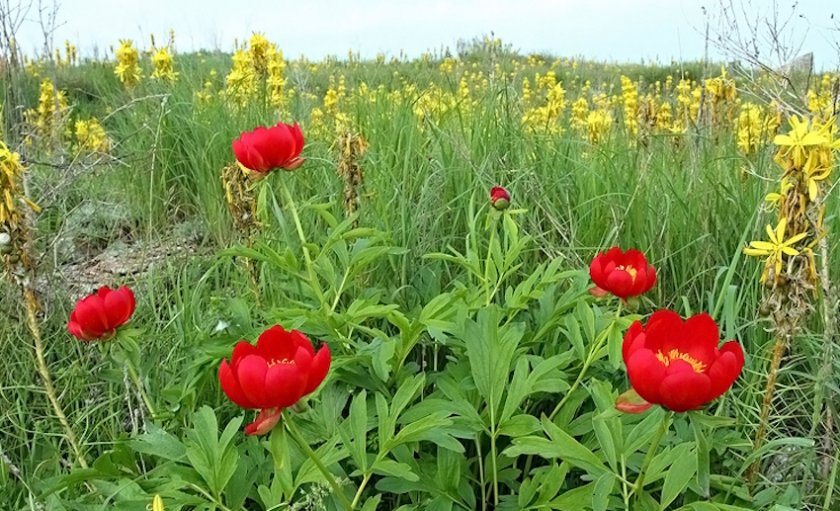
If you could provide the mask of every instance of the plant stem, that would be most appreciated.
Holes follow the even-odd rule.
[[[622,485],[622,489],[623,501],[626,509],[630,510],[630,492],[628,492],[628,485],[626,479],[627,476],[625,456],[622,453],[621,459]]]
[[[753,445],[753,452],[758,451],[762,446],[767,430],[769,416],[773,398],[775,393],[775,386],[781,363],[787,344],[785,337],[781,335],[777,337],[773,347],[773,354],[770,367],[768,373],[760,415],[758,428],[755,434]],[[754,483],[760,467],[760,458],[757,458],[750,467],[747,474],[747,480],[750,485]]]
[[[346,496],[337,482],[335,478],[308,444],[297,429],[290,417],[287,416],[281,419],[290,435],[304,452],[313,462],[325,478],[336,496],[347,510],[352,511],[355,507]]]
[[[307,240],[301,223],[296,205],[284,179],[280,179],[280,187],[283,198],[291,212],[303,253],[311,288],[318,295],[319,303],[323,306],[325,303],[325,298],[316,274],[311,256],[309,252]]]
[[[33,336],[35,344],[36,364],[46,393],[56,415],[65,432],[65,436],[81,468],[88,468],[88,465],[80,447],[76,436],[60,405],[44,355],[44,350],[36,314],[38,303],[33,291],[27,286],[22,285],[26,310],[28,327]]]
[[[362,481],[357,491],[351,504],[351,509],[355,509],[355,508],[359,503],[361,499],[364,490],[372,475],[372,473],[366,473],[364,476]]]
[[[489,281],[489,269],[492,262],[492,253],[493,245],[495,241],[498,222],[498,218],[497,215],[492,215],[492,225],[485,263],[483,284],[485,289],[486,305],[489,305],[494,294],[491,290],[491,285]],[[501,270],[500,268],[496,268],[497,277]]]
[[[607,341],[612,330],[620,317],[622,310],[622,303],[620,301],[614,318],[611,322],[602,332],[595,341],[593,347],[588,354],[581,369],[575,381],[557,405],[549,416],[549,420],[553,420],[574,392],[582,382],[590,366],[595,362],[598,352],[603,348],[603,344]]]
[[[664,416],[657,431],[651,441],[650,446],[641,466],[635,483],[632,492],[637,500],[643,487],[646,472],[661,442],[664,435],[669,428],[673,416],[673,412],[667,412]]]
[[[155,408],[147,394],[138,373],[137,369],[134,368],[134,364],[130,362],[129,358],[128,356],[126,366],[129,376],[134,384],[145,406],[151,415],[153,419],[157,419],[157,414]]]
[[[481,494],[482,511],[485,511],[486,509],[487,502],[485,490],[485,473],[484,469],[482,452],[480,442],[480,440],[477,436],[475,441],[476,447],[476,458],[478,462],[479,474],[479,479],[481,491],[482,495]]]
[[[493,488],[494,506],[498,506],[499,495],[498,476],[497,459],[496,436],[496,429],[494,408],[491,403],[490,410],[490,431],[491,453],[492,471]]]

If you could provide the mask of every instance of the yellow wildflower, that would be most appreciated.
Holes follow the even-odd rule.
[[[168,48],[164,47],[155,51],[151,59],[154,68],[151,78],[167,81],[171,83],[176,81],[178,73],[174,71],[173,57]]]
[[[120,46],[115,52],[117,63],[115,69],[115,73],[120,81],[129,88],[139,83],[141,72],[139,65],[139,54],[137,49],[133,47],[133,42],[130,40],[120,40]]]
[[[111,143],[104,129],[96,119],[90,119],[88,120],[77,120],[75,124],[75,133],[77,144],[79,149],[104,153],[110,150]]]
[[[786,240],[785,233],[787,222],[787,218],[782,218],[774,230],[769,224],[765,227],[770,241],[751,241],[748,247],[744,248],[743,251],[746,255],[758,257],[767,257],[765,264],[765,268],[760,281],[765,282],[769,275],[771,268],[774,272],[773,275],[775,280],[781,272],[784,256],[796,256],[800,254],[799,250],[792,246],[806,237],[808,233],[799,233]]]
[[[803,168],[808,158],[811,149],[824,144],[828,144],[828,139],[825,133],[819,129],[812,129],[808,122],[801,119],[794,114],[789,120],[792,129],[786,134],[778,135],[772,140],[775,145],[782,146],[777,154],[777,160],[781,166],[787,170],[791,168],[799,169]]]

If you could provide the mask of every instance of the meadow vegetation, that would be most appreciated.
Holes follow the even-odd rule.
[[[836,177],[838,73],[782,80],[781,76],[720,63],[620,64],[519,53],[495,38],[477,39],[455,51],[408,57],[288,59],[277,45],[255,33],[229,52],[179,53],[172,33],[164,44],[121,41],[101,60],[79,56],[70,42],[47,58],[25,59],[10,47],[3,65],[0,236],[6,278],[0,281],[0,509],[229,510],[336,509],[389,510],[838,510],[840,374],[836,288],[840,270]],[[724,341],[737,340],[744,367],[733,386],[718,399],[687,411],[657,406],[626,414],[627,352],[634,321],[652,327],[651,314],[666,308],[685,318],[707,311]],[[220,387],[220,364],[243,338],[252,343],[274,324],[303,332],[316,349],[329,348],[329,372],[253,436],[242,431],[258,414],[234,404]],[[255,171],[238,164],[231,145],[244,131],[297,121],[306,143],[293,170]],[[68,322],[77,300],[104,286],[130,286],[137,304],[129,321],[109,326],[108,340],[80,340]],[[629,296],[592,294],[591,262],[613,246],[641,251],[657,274],[652,288]],[[709,370],[694,358],[670,358],[664,347],[659,360]],[[491,203],[492,187],[504,186],[509,208]]]

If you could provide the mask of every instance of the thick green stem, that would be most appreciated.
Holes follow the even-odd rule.
[[[334,476],[327,468],[305,440],[297,429],[290,417],[286,416],[281,419],[287,430],[298,445],[317,467],[324,477],[336,496],[347,510],[352,511],[354,506],[344,493]]]
[[[643,487],[645,475],[648,468],[662,440],[670,425],[673,416],[673,412],[667,412],[664,416],[657,431],[652,438],[650,446],[641,466],[633,490],[637,500]]]
[[[324,294],[322,290],[316,273],[314,269],[313,262],[308,248],[308,244],[300,219],[296,205],[290,192],[284,180],[280,178],[280,187],[283,198],[291,213],[303,254],[308,276],[310,282],[310,286],[317,295],[319,302],[322,306],[326,303]]]

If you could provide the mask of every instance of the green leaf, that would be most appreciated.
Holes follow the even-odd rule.
[[[569,490],[555,498],[549,503],[550,509],[562,511],[581,511],[582,507],[581,503],[589,502],[591,501],[595,483],[589,483]]]
[[[513,376],[507,390],[507,394],[501,416],[498,422],[503,423],[509,419],[518,409],[522,402],[529,393],[528,382],[528,378],[529,362],[525,357],[518,359]]]
[[[385,443],[384,451],[389,451],[400,444],[430,439],[433,436],[434,430],[452,425],[452,420],[447,417],[447,412],[443,412],[424,417],[403,427],[390,441]]]
[[[592,425],[602,451],[603,451],[610,466],[613,470],[617,470],[617,451],[614,438],[606,421],[609,420],[599,416],[595,416],[592,421]]]
[[[503,454],[510,457],[522,455],[536,455],[546,459],[560,459],[585,470],[590,474],[599,476],[609,471],[593,452],[555,425],[545,417],[542,418],[543,427],[548,434],[550,438],[530,436],[513,439],[513,445],[504,450]]]
[[[270,434],[269,441],[269,448],[274,464],[274,476],[271,487],[271,493],[275,494],[278,487],[281,493],[287,495],[291,495],[294,490],[292,467],[288,437],[284,427],[274,427]],[[272,502],[277,501],[274,498]]]
[[[678,496],[684,492],[695,475],[697,471],[697,458],[694,456],[681,456],[676,459],[667,472],[663,486],[660,501],[660,509],[664,511]]]
[[[540,430],[541,426],[539,419],[531,415],[525,414],[520,414],[514,416],[502,423],[497,431],[499,435],[507,436],[516,438],[528,435]]]
[[[615,485],[615,476],[611,473],[604,473],[596,480],[593,493],[592,494],[592,503],[593,511],[606,511],[609,503],[609,497],[612,492]]]
[[[651,440],[663,418],[664,411],[660,407],[656,407],[647,414],[647,416],[632,429],[626,439],[623,451],[623,456],[628,457],[641,449],[645,446],[649,445]]]
[[[419,481],[419,476],[412,471],[409,465],[388,459],[382,459],[375,462],[371,469],[373,472],[380,475],[396,477],[413,482]]]
[[[607,335],[609,360],[610,364],[615,371],[622,366],[623,360],[622,354],[623,338],[623,331],[619,328],[614,320],[611,320],[607,327],[609,331]]]
[[[377,494],[367,500],[361,509],[361,511],[376,511],[377,507],[382,499],[382,494]]]
[[[236,470],[239,458],[238,452],[231,443],[233,438],[239,431],[242,421],[242,417],[238,417],[230,422],[219,437],[218,430],[218,424],[213,410],[209,406],[204,406],[191,416],[194,426],[187,434],[186,455],[193,467],[201,476],[214,496],[220,496]]]
[[[367,401],[367,392],[363,390],[354,397],[350,407],[349,417],[345,423],[348,427],[343,427],[338,430],[343,443],[359,470],[366,474],[368,470],[368,458],[366,450],[366,441],[368,428]]]
[[[411,378],[406,379],[399,387],[390,403],[390,410],[391,424],[395,424],[403,411],[420,392],[425,384],[425,373],[420,373]]]
[[[490,409],[491,415],[499,411],[501,399],[508,380],[510,369],[515,351],[524,333],[524,324],[518,323],[499,326],[499,309],[493,305],[480,310],[476,321],[466,320],[462,338],[465,344],[472,374],[478,392],[486,401]]]
[[[569,314],[565,316],[566,330],[568,338],[574,349],[580,361],[584,360],[586,357],[586,350],[585,345],[581,331],[580,324],[573,314]]]
[[[595,316],[590,306],[585,302],[582,301],[577,304],[575,315],[582,326],[588,343],[594,343],[596,337],[595,324]]]
[[[135,439],[129,441],[129,444],[134,451],[159,457],[171,461],[184,461],[186,454],[186,448],[177,437],[167,432],[155,424],[151,422],[147,424],[147,433],[140,435]]]
[[[371,357],[372,365],[375,373],[383,382],[387,382],[390,376],[391,364],[396,349],[397,341],[390,339],[378,339],[373,342],[377,345]]]
[[[668,468],[675,463],[677,459],[684,458],[690,458],[695,461],[695,456],[693,452],[694,447],[694,441],[682,443],[673,448],[664,450],[655,456],[649,465],[645,479],[645,485],[652,483],[664,477]]]
[[[338,447],[338,437],[334,437],[329,439],[315,450],[315,455],[325,466],[329,467],[347,457],[347,453],[345,449]],[[315,482],[322,483],[324,476],[313,462],[307,457],[301,466],[295,478],[294,487],[299,487],[303,484]]]
[[[697,481],[701,491],[701,496],[707,498],[710,493],[710,449],[708,440],[702,429],[702,425],[693,419],[693,416],[690,416],[690,421],[695,437],[697,460]]]
[[[442,496],[438,496],[426,503],[423,509],[426,511],[451,511],[453,506],[453,502],[450,498],[440,495]]]
[[[680,508],[676,511],[718,511],[721,509],[715,505],[711,503],[705,502],[694,502]]]

